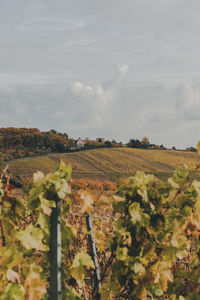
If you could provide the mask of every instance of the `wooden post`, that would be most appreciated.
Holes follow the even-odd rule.
[[[51,264],[50,268],[50,299],[55,300],[61,300],[61,230],[60,209],[60,201],[58,198],[56,201],[56,207],[52,209],[52,213],[50,219],[50,260]]]
[[[99,270],[97,256],[95,242],[94,238],[94,234],[92,224],[92,219],[90,214],[89,213],[86,217],[86,219],[87,229],[89,233],[88,236],[91,252],[92,257],[95,267],[95,274],[93,284],[93,299],[100,299],[100,295],[98,292],[100,285],[101,287],[100,278],[100,272]]]

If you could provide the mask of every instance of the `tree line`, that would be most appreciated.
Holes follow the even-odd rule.
[[[94,140],[87,138],[83,140],[81,138],[78,139],[70,138],[67,133],[62,133],[52,129],[48,131],[44,132],[36,128],[20,128],[10,127],[8,128],[0,128],[0,159],[8,160],[17,158],[48,154],[51,153],[62,153],[81,150],[86,149],[90,149],[104,147],[113,147],[122,146],[122,143],[119,143],[114,140],[110,141],[103,138],[98,138]],[[77,142],[79,139],[82,140],[82,145],[79,145]]]
[[[142,140],[136,139],[132,139],[126,144],[112,140],[107,140],[101,137],[98,137],[94,140],[87,138],[83,139],[79,138],[79,139],[70,138],[67,133],[62,133],[57,131],[53,129],[45,132],[40,130],[36,128],[20,128],[11,127],[7,128],[0,128],[0,160],[4,160],[6,161],[17,158],[48,154],[51,153],[62,153],[82,150],[87,149],[103,148],[116,147],[120,147],[125,146],[133,148],[147,149],[156,150],[154,149],[164,150],[168,149],[162,145],[158,145],[150,143],[149,138],[145,136]],[[193,147],[189,147],[185,150],[194,152],[197,150]],[[176,150],[176,148],[174,147],[171,149]]]

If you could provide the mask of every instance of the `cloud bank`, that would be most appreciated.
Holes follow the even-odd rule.
[[[123,0],[98,1],[86,0],[36,0],[32,1],[22,0],[4,1],[0,0],[0,67],[0,126],[38,127],[43,130],[54,129],[67,132],[72,136],[92,137],[102,136],[127,141],[131,138],[142,138],[147,135],[152,142],[177,147],[195,146],[199,138],[200,126],[200,83],[199,79],[200,49],[199,31],[200,21],[199,14],[200,4],[199,0]]]

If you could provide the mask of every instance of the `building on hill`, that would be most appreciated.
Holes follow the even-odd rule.
[[[79,148],[83,148],[84,146],[84,140],[83,139],[79,137],[77,141],[76,139],[76,147]]]

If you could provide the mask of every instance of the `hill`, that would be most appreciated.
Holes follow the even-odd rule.
[[[126,177],[133,174],[137,171],[141,171],[153,173],[163,178],[167,177],[179,166],[187,164],[189,168],[193,168],[200,161],[200,154],[185,151],[165,150],[150,150],[123,147],[119,148],[108,148],[88,150],[73,153],[51,154],[37,157],[16,159],[9,162],[9,169],[14,175],[19,175],[23,178],[32,176],[33,172],[39,170],[46,173],[55,169],[61,159],[62,159],[67,163],[71,163],[73,170],[73,177],[85,177],[97,179],[109,179],[114,180],[121,177]]]

